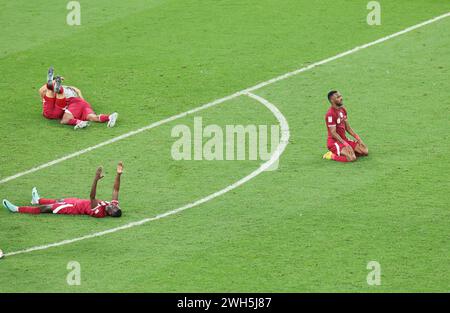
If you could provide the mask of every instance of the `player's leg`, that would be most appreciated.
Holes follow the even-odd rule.
[[[44,85],[43,87],[45,87],[45,91],[44,96],[49,97],[47,98],[55,99],[55,95],[54,91],[49,89]]]
[[[47,76],[47,81],[46,85],[47,89],[53,92],[54,88],[54,69],[52,66],[48,69]]]
[[[333,160],[339,162],[351,162],[355,160],[356,160],[356,156],[352,157],[352,152],[354,156],[354,154],[353,150],[351,146],[346,146],[336,141],[334,142],[330,142],[328,145],[328,150],[329,150],[323,157],[323,159]]]
[[[71,125],[74,126],[74,130],[79,129],[89,126],[89,124],[87,121],[83,121],[79,119],[76,119],[72,113],[70,111],[66,110],[61,120],[60,121],[61,124]]]
[[[42,198],[40,197],[36,187],[34,187],[32,188],[31,199],[31,204],[36,205],[51,205],[56,203],[60,200],[46,198]]]
[[[110,127],[114,127],[118,117],[118,113],[115,112],[109,115],[105,114],[101,114],[97,115],[94,111],[91,106],[88,102],[83,100],[82,103],[83,108],[82,117],[81,119],[84,120],[95,122],[104,123],[108,122],[107,126]]]
[[[73,115],[70,111],[66,110],[60,121],[61,124],[76,125],[76,122],[74,123],[75,120]]]
[[[93,122],[102,122],[101,118],[99,117],[103,117],[103,120],[105,115],[97,115],[94,113],[90,113],[92,114],[88,114],[86,117],[87,120]]]
[[[42,113],[45,118],[50,119],[57,119],[55,107],[55,103],[56,99],[52,91],[46,90],[45,94],[42,99]]]
[[[65,111],[68,115],[65,115],[61,121],[62,124],[66,124],[73,125],[75,130],[87,127],[89,124],[84,115],[85,105],[86,102],[80,98],[70,97],[72,98],[68,98],[68,105]]]
[[[18,206],[13,204],[9,201],[5,199],[4,199],[2,203],[4,207],[13,213],[34,214],[48,213],[52,213],[52,206],[50,205],[43,205],[35,207],[36,206]]]
[[[59,119],[63,115],[63,111],[59,104],[62,101],[65,103],[65,100],[59,100],[56,98],[58,98],[53,91],[49,89],[48,89],[45,84],[42,88],[41,86],[40,92],[44,92],[44,94],[42,98],[43,102],[43,116],[49,119]]]
[[[101,114],[97,115],[94,111],[91,106],[87,101],[82,101],[83,107],[82,120],[86,120],[96,122],[102,123],[106,123],[107,121],[107,126],[110,127],[114,127],[115,124],[118,118],[118,113],[115,112],[109,115],[105,114]]]
[[[356,157],[355,152],[351,146],[349,145],[344,147],[343,147],[340,154],[342,155],[340,156],[344,156],[346,157],[348,162],[352,162],[356,160]]]
[[[55,79],[54,84],[53,83],[54,88],[53,88],[55,93],[63,95],[64,93],[64,89],[62,85],[62,78],[61,76],[57,76]]]
[[[57,93],[59,94],[55,94],[55,104],[58,108],[63,109],[65,109],[67,106],[67,100],[64,94],[65,93]]]
[[[100,114],[98,115],[94,113],[89,113],[86,115],[86,119],[89,121],[103,123],[108,123],[107,126],[110,127],[114,127],[118,117],[118,113],[115,112],[109,115],[105,114]]]

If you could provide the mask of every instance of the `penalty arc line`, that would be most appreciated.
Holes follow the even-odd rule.
[[[363,45],[359,46],[323,60],[314,63],[302,68],[284,74],[256,85],[222,98],[213,101],[182,113],[170,117],[159,121],[100,143],[95,145],[43,164],[17,174],[0,179],[0,185],[23,176],[51,166],[99,148],[116,142],[129,137],[162,125],[175,120],[195,113],[235,98],[245,94],[248,92],[252,92],[269,85],[312,69],[318,66],[325,64],[383,42],[407,33],[450,16],[450,12],[441,15],[420,23],[404,29],[400,31]]]
[[[0,184],[4,183],[47,167],[57,164],[66,160],[99,148],[164,124],[219,104],[243,95],[247,95],[263,104],[272,111],[279,121],[281,127],[283,119],[286,123],[286,127],[285,131],[282,130],[282,137],[279,145],[269,160],[263,164],[255,171],[229,186],[206,197],[171,211],[160,214],[153,217],[130,223],[122,226],[76,238],[62,241],[56,243],[44,245],[7,253],[3,256],[11,256],[68,244],[79,241],[104,235],[137,226],[175,214],[206,202],[219,196],[245,183],[258,175],[277,161],[287,144],[289,137],[289,128],[286,120],[279,110],[272,104],[263,98],[251,93],[254,91],[266,86],[338,59],[412,31],[450,16],[449,12],[428,20],[361,46],[358,46],[352,49],[329,58],[314,63],[299,69],[279,76],[228,96],[224,97],[190,110],[159,121],[88,148],[76,152],[15,175],[4,178],[0,180]],[[283,135],[287,136],[287,140],[283,142]],[[281,152],[278,148],[282,148]]]
[[[279,111],[277,107],[265,99],[257,95],[250,93],[244,93],[262,104],[268,109],[269,109],[276,118],[280,126],[281,134],[280,142],[269,160],[265,162],[259,167],[251,173],[230,185],[203,198],[175,209],[155,216],[150,218],[146,218],[139,221],[129,223],[118,227],[95,233],[54,243],[38,246],[12,252],[6,253],[5,257],[32,252],[34,251],[43,250],[54,247],[61,246],[88,239],[97,237],[142,225],[146,223],[164,218],[176,214],[180,212],[207,202],[228,192],[240,186],[254,178],[272,166],[276,162],[278,161],[285,149],[288,143],[290,135],[288,123],[283,114]]]

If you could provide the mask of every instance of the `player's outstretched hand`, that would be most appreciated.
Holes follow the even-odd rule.
[[[123,163],[121,160],[118,164],[117,169],[117,174],[122,174],[123,170]]]
[[[96,180],[99,180],[103,178],[104,177],[103,173],[103,169],[100,165],[100,168],[99,166],[96,172],[96,177],[95,175]]]

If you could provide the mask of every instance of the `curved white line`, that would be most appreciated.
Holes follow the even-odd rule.
[[[5,257],[27,253],[39,250],[43,250],[54,247],[61,246],[88,239],[98,237],[123,230],[142,225],[146,223],[170,216],[201,204],[205,203],[230,191],[238,187],[254,178],[273,165],[278,160],[285,149],[288,143],[290,135],[289,128],[287,121],[283,114],[279,111],[277,107],[265,99],[257,95],[247,92],[246,95],[254,99],[262,104],[271,111],[278,121],[280,125],[281,135],[280,142],[269,160],[265,162],[256,170],[232,184],[201,199],[178,208],[155,216],[150,218],[146,218],[139,221],[133,222],[117,227],[103,231],[79,237],[45,245],[37,246],[4,254]]]

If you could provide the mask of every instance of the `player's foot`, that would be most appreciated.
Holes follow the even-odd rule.
[[[31,204],[35,205],[39,204],[39,200],[40,198],[38,193],[36,187],[33,187],[32,192],[32,197]]]
[[[54,73],[54,69],[52,66],[48,69],[47,78],[47,88],[51,90],[53,90],[53,81]]]
[[[332,153],[333,152],[329,151],[323,155],[323,159],[331,160],[332,158]]]
[[[108,127],[114,127],[115,124],[118,118],[118,113],[115,112],[113,113],[109,116],[109,120],[107,126]]]
[[[59,76],[58,75],[55,79],[54,91],[58,94],[60,93],[61,86],[62,82],[62,78]]]
[[[4,199],[2,202],[3,206],[11,212],[13,213],[17,213],[18,211],[18,207],[14,205],[10,202],[8,200]]]
[[[89,126],[90,125],[88,121],[81,121],[74,126],[74,130],[81,129]]]

